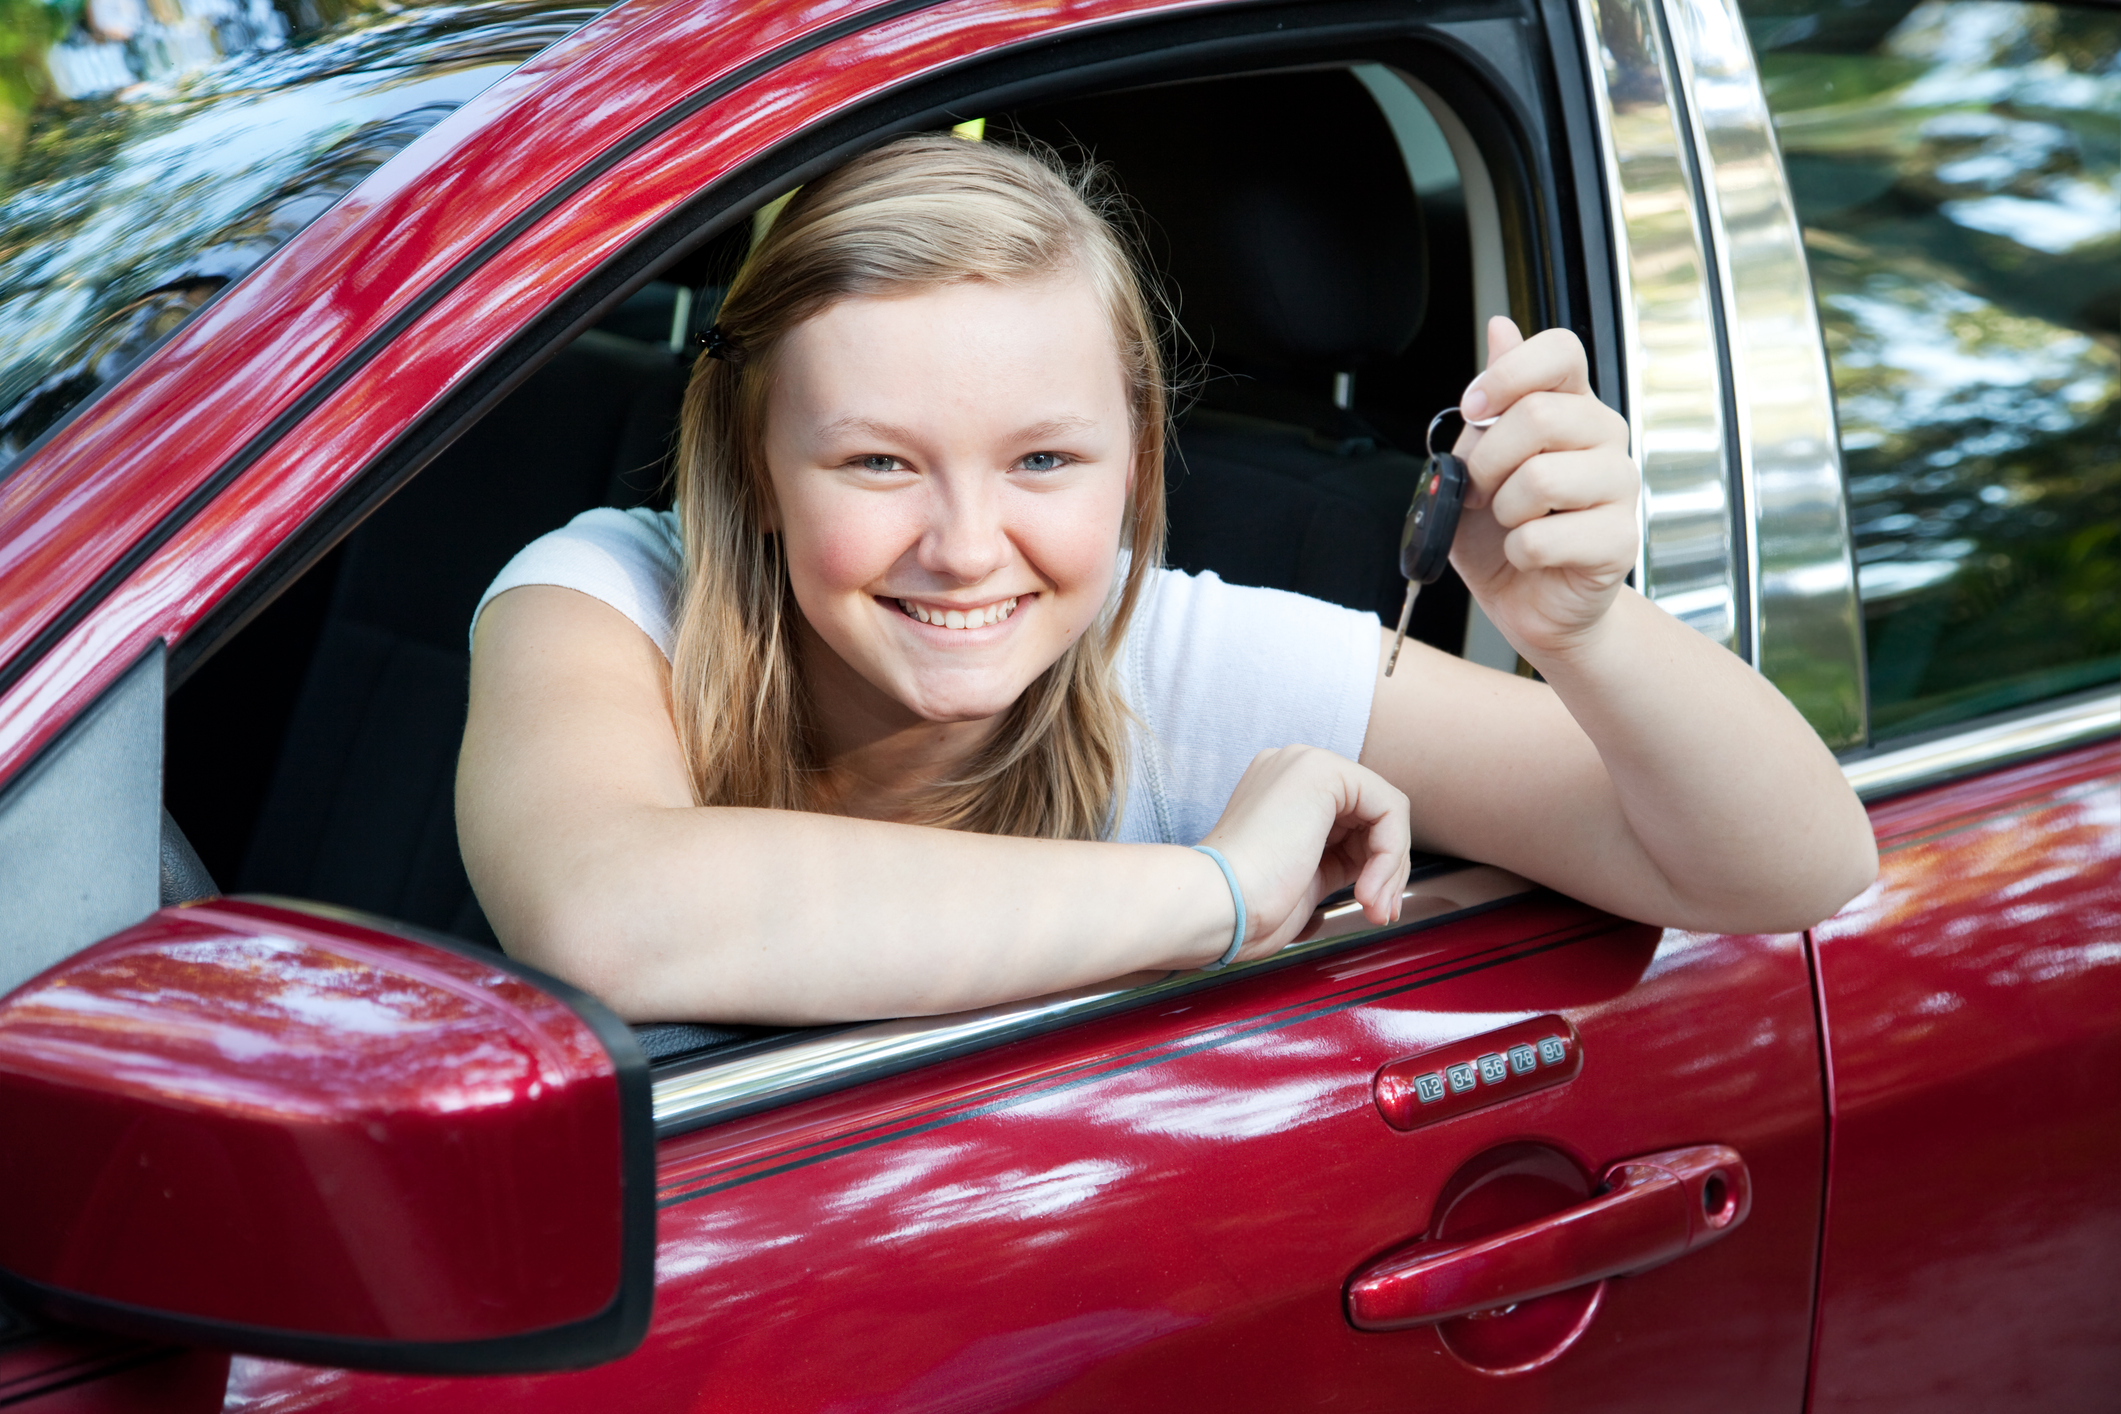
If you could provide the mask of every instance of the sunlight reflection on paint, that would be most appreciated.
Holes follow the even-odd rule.
[[[1113,1097],[1099,1104],[1099,1116],[1121,1124],[1137,1132],[1203,1139],[1263,1136],[1326,1120],[1350,1108],[1370,1102],[1367,1083],[1352,1083],[1341,1076],[1290,1079],[1278,1084],[1228,1089],[1189,1087]]]
[[[951,1227],[987,1227],[1004,1224],[1023,1224],[1059,1215],[1086,1203],[1105,1190],[1125,1181],[1132,1166],[1110,1159],[1085,1159],[1063,1163],[1048,1169],[1002,1169],[983,1176],[977,1183],[943,1184],[907,1195],[893,1207],[894,1225],[869,1239],[874,1244],[890,1245]]]

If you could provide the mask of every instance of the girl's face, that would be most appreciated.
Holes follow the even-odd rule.
[[[866,683],[926,723],[981,721],[1003,712],[1095,622],[1113,584],[1134,452],[1123,371],[1109,319],[1086,279],[1061,278],[1032,284],[969,282],[899,296],[847,299],[793,329],[779,345],[764,448],[795,600],[818,638]]]

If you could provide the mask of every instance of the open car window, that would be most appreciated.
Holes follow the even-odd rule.
[[[1379,64],[1185,84],[1049,103],[989,118],[987,132],[1031,138],[1104,164],[1142,217],[1160,275],[1186,303],[1187,332],[1202,344],[1171,449],[1171,563],[1235,582],[1294,590],[1389,618],[1398,609],[1397,538],[1419,471],[1422,427],[1474,374],[1483,316],[1507,310],[1504,239],[1494,191],[1464,125],[1418,82]],[[451,786],[465,708],[468,627],[481,591],[527,542],[598,506],[654,515],[668,508],[671,447],[696,341],[760,226],[740,221],[650,279],[549,360],[191,676],[171,699],[166,793],[171,813],[222,890],[317,900],[496,946],[457,854]],[[1244,162],[1363,196],[1350,226],[1295,232],[1232,255],[1228,223],[1185,219],[1198,208],[1202,155],[1229,137]],[[1366,280],[1394,285],[1388,310],[1349,300],[1361,316],[1344,355],[1299,346],[1305,332],[1265,328],[1254,312],[1261,279],[1335,269],[1360,250]],[[788,1067],[787,1042],[762,1029],[671,1024],[641,1031],[651,1057],[687,1058]],[[899,1027],[886,1051],[924,1055],[956,1026],[950,1045],[1126,1003],[1111,988],[987,1018]],[[1413,631],[1438,647],[1515,664],[1452,575],[1423,594]],[[1342,138],[1329,170],[1269,120],[1240,124],[1232,114],[1288,112],[1293,105],[1331,122]],[[1435,913],[1472,884],[1457,864],[1436,867],[1455,881],[1412,902],[1408,916]],[[876,1063],[869,1040],[838,1042],[833,1068]],[[1466,908],[1525,888],[1484,878]],[[1319,945],[1345,940],[1345,919],[1322,918]]]

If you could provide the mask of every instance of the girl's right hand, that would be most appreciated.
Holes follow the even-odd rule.
[[[1268,956],[1298,936],[1321,899],[1351,884],[1368,920],[1380,926],[1397,920],[1410,867],[1411,825],[1408,797],[1375,772],[1331,752],[1305,745],[1260,751],[1245,772],[1215,827],[1202,842],[1219,850],[1229,862],[1244,893],[1248,926],[1239,961]]]

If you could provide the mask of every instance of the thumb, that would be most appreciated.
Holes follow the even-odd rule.
[[[1502,358],[1525,343],[1525,337],[1511,318],[1501,315],[1491,316],[1487,324],[1487,369],[1493,369]],[[1461,415],[1469,420],[1488,417],[1492,407],[1489,397],[1480,387],[1482,373],[1462,392],[1460,403]],[[1454,445],[1453,451],[1461,457],[1468,457],[1484,433],[1468,424]],[[1468,488],[1466,507],[1476,509],[1487,505],[1485,493],[1477,486]]]
[[[1526,340],[1513,320],[1506,316],[1497,315],[1491,317],[1487,325],[1488,368],[1492,368],[1501,357],[1523,344]]]

